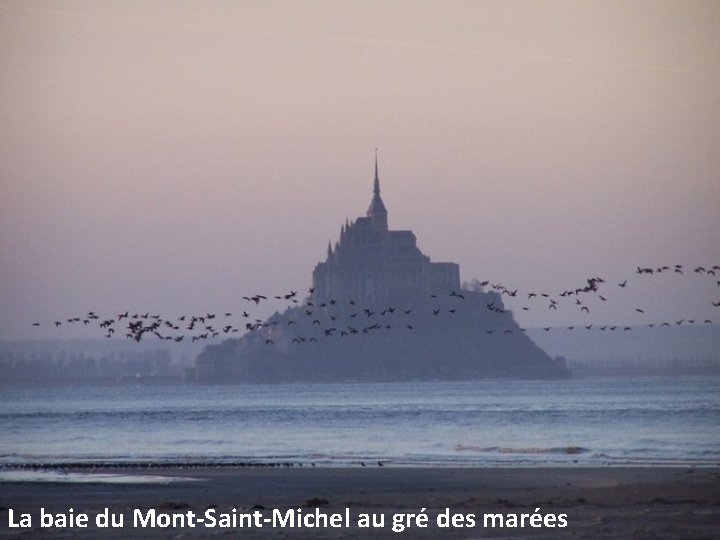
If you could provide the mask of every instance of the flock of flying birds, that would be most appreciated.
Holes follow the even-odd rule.
[[[260,294],[242,297],[247,306],[238,315],[228,311],[220,313],[187,314],[174,318],[165,318],[157,314],[124,312],[107,317],[90,310],[84,316],[74,316],[49,323],[56,327],[67,325],[97,325],[108,339],[123,331],[126,338],[139,342],[147,336],[179,343],[185,340],[195,342],[234,335],[242,331],[259,332],[266,345],[274,345],[274,328],[280,325],[317,329],[314,333],[305,335],[296,334],[292,339],[293,344],[318,343],[318,338],[343,337],[353,335],[365,335],[378,330],[390,330],[394,328],[413,330],[413,310],[390,306],[381,309],[361,306],[352,299],[331,299],[326,302],[314,303],[314,291],[311,287],[306,298],[301,301],[296,290],[274,296],[275,300],[285,301],[296,308],[297,317],[283,320],[275,316],[265,320],[252,317],[247,310],[269,300],[267,296]],[[478,283],[482,289],[517,300],[524,299],[526,304],[519,308],[524,311],[540,308],[556,312],[561,303],[573,306],[581,313],[590,314],[592,301],[606,302],[608,298],[602,294],[610,285],[625,290],[629,285],[629,279],[613,284],[600,277],[590,277],[583,286],[564,290],[556,295],[543,292],[521,292],[489,280]],[[665,273],[683,275],[687,272],[713,279],[714,288],[720,289],[720,265],[685,270],[682,264],[671,266],[653,267],[636,267],[636,275],[649,276]],[[665,327],[700,324],[713,325],[712,319],[681,319],[648,323],[648,327]],[[582,324],[584,325],[562,327],[568,330],[579,329],[609,331],[632,331],[631,326]],[[432,315],[436,317],[455,314],[457,310],[439,302],[437,306],[430,307]],[[442,296],[459,301],[465,300],[464,291],[452,291],[441,294],[430,294],[431,299],[438,299]],[[487,302],[484,307],[491,313],[504,314],[510,313],[503,303]],[[518,327],[513,324],[513,328],[490,328],[483,330],[488,334],[512,335]],[[710,301],[713,307],[720,308],[720,299]],[[645,315],[645,308],[638,306],[634,311]],[[242,318],[242,324],[232,323],[238,316]],[[547,332],[557,327],[547,326],[542,329]],[[33,326],[40,327],[42,323],[34,322]]]

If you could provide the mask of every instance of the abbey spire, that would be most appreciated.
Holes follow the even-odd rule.
[[[374,189],[373,191],[375,195],[379,196],[380,192],[379,183],[378,164],[377,159],[377,150],[376,148],[375,155],[375,168],[374,185]]]
[[[387,218],[387,211],[380,195],[377,155],[377,150],[376,148],[375,163],[375,171],[373,195],[370,206],[367,212],[367,216],[372,222],[376,229],[386,230],[388,229]]]

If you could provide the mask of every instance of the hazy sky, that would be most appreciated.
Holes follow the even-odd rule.
[[[30,326],[87,312],[158,311],[170,317],[187,311],[236,310],[247,293],[273,294],[310,286],[312,270],[345,221],[364,214],[371,198],[374,150],[378,146],[382,192],[392,229],[414,229],[421,249],[435,261],[458,261],[463,279],[489,279],[525,290],[557,292],[597,275],[616,281],[632,275],[636,265],[720,265],[720,1],[358,1],[354,2],[190,1],[0,1],[0,338],[73,337],[69,330]],[[614,300],[591,314],[534,312],[519,315],[521,323],[546,325],[588,321],[638,323],[669,317],[720,317],[709,301],[720,301],[720,290],[711,279],[687,274],[650,278],[631,290],[607,289]],[[640,304],[650,312],[645,319],[631,308]]]

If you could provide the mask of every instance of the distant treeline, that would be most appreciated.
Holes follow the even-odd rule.
[[[20,386],[66,384],[145,384],[179,382],[183,379],[183,371],[181,367],[173,365],[171,355],[167,349],[160,350],[126,350],[109,352],[101,356],[94,356],[81,352],[61,350],[54,352],[29,352],[5,350],[0,352],[0,384],[4,386]]]
[[[720,374],[720,359],[716,356],[695,356],[684,358],[643,358],[630,361],[623,358],[602,358],[568,359],[568,365],[575,375],[591,374],[634,375],[670,374],[681,375],[714,374]]]

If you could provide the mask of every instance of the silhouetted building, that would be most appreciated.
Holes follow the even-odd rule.
[[[408,230],[394,231],[388,229],[388,213],[380,195],[378,168],[376,158],[373,196],[366,215],[342,226],[339,241],[333,247],[329,244],[326,261],[318,264],[313,273],[313,285],[317,302],[326,302],[333,298],[351,298],[363,303],[407,302],[434,292],[443,292],[460,289],[459,265],[452,263],[434,263],[418,249],[414,233]]]
[[[505,310],[500,293],[461,290],[458,265],[454,263],[434,263],[417,248],[415,235],[410,231],[393,231],[388,229],[388,213],[381,197],[376,158],[373,196],[366,216],[343,224],[337,244],[328,246],[327,259],[314,267],[312,293],[299,304],[291,304],[285,312],[275,314],[262,323],[247,323],[248,332],[242,337],[207,346],[196,360],[197,382],[204,383],[249,382],[454,380],[496,377],[529,378],[555,378],[569,376],[562,359],[552,359],[531,341],[518,326],[509,310]]]

